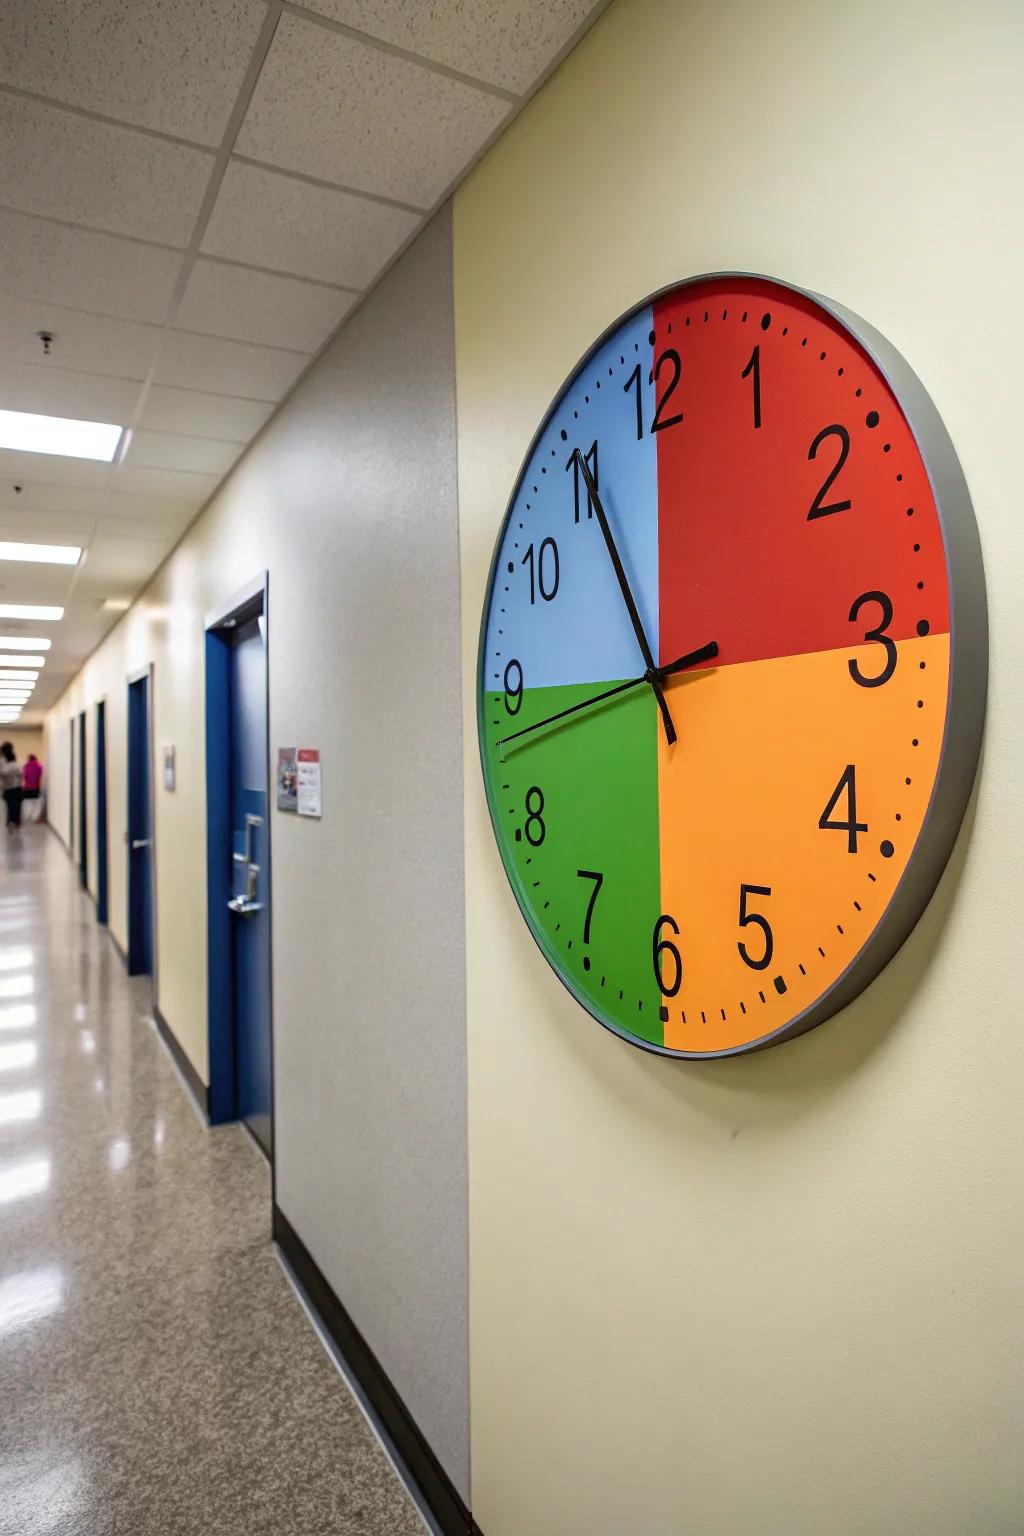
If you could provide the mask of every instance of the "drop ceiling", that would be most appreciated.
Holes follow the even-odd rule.
[[[605,6],[605,0],[314,0],[307,6],[263,0],[2,0],[0,21],[0,408],[119,423],[131,430],[114,465],[0,450],[0,540],[80,544],[85,555],[76,569],[0,563],[0,603],[58,603],[67,611],[58,625],[3,619],[5,634],[49,634],[54,643],[25,720],[39,719],[117,618],[103,603],[135,596],[330,336]],[[38,332],[55,338],[46,356]]]

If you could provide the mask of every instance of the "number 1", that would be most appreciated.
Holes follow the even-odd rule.
[[[755,345],[750,358],[741,375],[744,379],[752,374],[753,404],[753,424],[755,429],[759,429],[762,425],[761,406],[760,351],[759,345]]]

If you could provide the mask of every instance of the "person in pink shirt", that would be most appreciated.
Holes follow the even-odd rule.
[[[41,785],[44,771],[43,766],[34,754],[30,754],[22,767],[22,789],[21,798],[23,802],[36,802],[27,808],[26,821],[31,822],[38,820],[40,811]]]

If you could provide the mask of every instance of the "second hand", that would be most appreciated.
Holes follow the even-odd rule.
[[[650,673],[646,672],[640,676],[613,687],[499,739],[497,746],[502,747],[511,742],[599,703],[652,681]],[[659,682],[668,676],[716,658],[718,654],[718,643],[713,641],[686,654],[662,668],[654,669]]]

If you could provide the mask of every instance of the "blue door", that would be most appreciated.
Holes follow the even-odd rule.
[[[99,923],[106,924],[108,920],[107,843],[107,795],[106,762],[105,704],[101,701],[96,706],[96,863],[97,885],[97,915]]]
[[[231,920],[236,1084],[236,1111],[269,1156],[272,1148],[272,1067],[271,1048],[269,868],[267,709],[267,664],[263,616],[249,619],[228,631],[229,795],[230,808],[232,885],[228,906]]]
[[[152,794],[150,751],[150,678],[148,674],[129,683],[128,692],[128,965],[129,974],[152,974],[154,950],[153,929]]]
[[[79,780],[79,874],[81,887],[86,888],[88,883],[88,824],[87,801],[87,738],[86,715],[83,710],[79,716],[79,747],[78,758]]]

